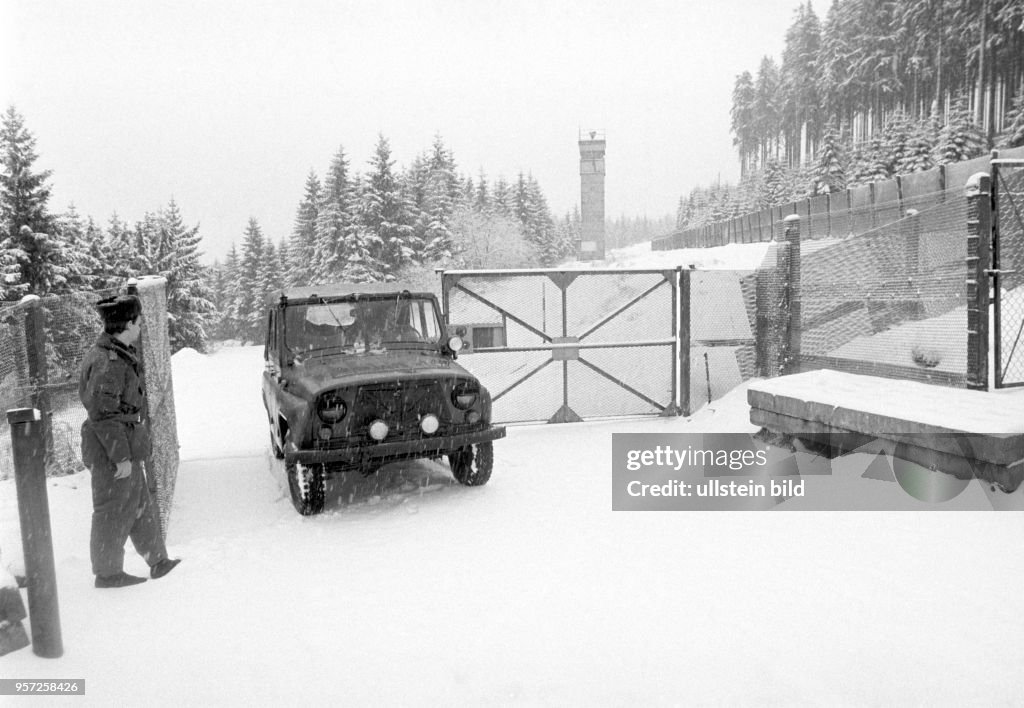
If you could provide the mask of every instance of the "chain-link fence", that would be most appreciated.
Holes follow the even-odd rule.
[[[751,377],[762,375],[761,368],[766,367],[766,352],[759,350],[759,327],[762,333],[761,342],[766,342],[765,316],[774,319],[769,303],[777,303],[779,299],[770,297],[763,275],[760,279],[764,307],[759,321],[758,299],[759,271],[696,270],[682,273],[681,288],[685,322],[683,346],[688,335],[690,356],[682,374],[689,385],[683,385],[683,411],[694,412],[723,395]],[[764,274],[774,274],[769,269]]]
[[[799,328],[799,368],[838,368],[858,373],[914,379],[955,386],[967,385],[966,211],[962,188],[956,197],[943,191],[913,199],[877,202],[849,212],[857,234],[841,239],[802,239],[792,298],[799,303],[799,318],[791,326]]]
[[[1024,386],[1024,159],[996,161],[993,166],[992,183],[996,239],[993,257],[995,305],[994,355],[996,386]]]
[[[80,428],[86,414],[78,398],[78,371],[83,357],[98,335],[101,325],[94,306],[97,301],[117,291],[110,290],[27,299],[0,309],[0,402],[4,410],[27,407],[37,408],[42,412],[46,442],[46,467],[48,475],[69,474],[83,469],[80,457]],[[0,479],[13,476],[10,431],[5,416],[0,424]]]

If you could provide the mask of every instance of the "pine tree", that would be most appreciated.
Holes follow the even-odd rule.
[[[235,244],[232,243],[225,260],[223,277],[225,298],[218,310],[222,315],[222,336],[226,339],[242,339],[242,326],[241,309],[244,305],[244,299],[240,297],[242,285],[241,278],[241,258]]]
[[[0,129],[0,157],[3,161],[3,168],[0,174],[0,217],[3,221],[3,236],[13,239],[17,238],[22,226],[28,226],[32,233],[51,233],[52,219],[48,211],[50,188],[46,183],[51,175],[51,171],[33,172],[33,166],[38,156],[35,151],[36,139],[24,126],[24,118],[11,106],[4,115]]]
[[[27,293],[44,294],[49,291],[38,289],[59,285],[61,274],[50,271],[50,266],[60,269],[59,256],[54,252],[57,247],[50,237],[53,227],[53,220],[48,211],[50,171],[34,172],[33,166],[37,158],[35,137],[25,128],[23,118],[12,105],[4,115],[0,129],[0,158],[3,162],[0,178],[0,219],[3,224],[0,233],[0,267],[3,271],[3,280],[0,284],[0,295],[5,299],[15,299]]]
[[[69,253],[59,239],[44,233],[33,232],[28,225],[22,225],[14,238],[8,238],[3,241],[2,247],[9,260],[9,267],[4,276],[7,298],[15,299],[28,294],[43,295],[68,292],[70,269],[68,265]]]
[[[858,181],[862,184],[889,179],[892,175],[891,166],[891,154],[887,145],[884,140],[884,136],[876,135],[869,140],[866,155],[866,170],[859,177]]]
[[[476,187],[476,192],[474,198],[474,208],[480,212],[487,212],[491,207],[491,200],[488,180],[481,167],[481,169]]]
[[[238,260],[236,297],[233,309],[237,312],[239,336],[243,341],[258,342],[261,329],[265,293],[262,277],[265,242],[259,223],[255,218],[250,218],[243,239],[242,247]]]
[[[754,118],[753,125],[755,138],[760,148],[760,164],[765,165],[770,158],[778,158],[781,126],[779,100],[779,68],[772,58],[764,56],[760,65],[754,87]]]
[[[939,131],[937,123],[932,119],[917,122],[912,128],[901,159],[895,167],[896,174],[908,174],[930,169],[935,165],[933,154]]]
[[[264,294],[260,302],[266,302],[266,295],[282,288],[283,276],[280,270],[280,262],[275,245],[268,238],[264,245],[257,283],[257,290]],[[261,316],[266,309],[261,308]]]
[[[766,164],[760,200],[764,207],[776,206],[790,201],[787,185],[787,177],[782,166],[778,160],[772,159]]]
[[[109,254],[109,262],[107,270],[111,277],[122,282],[129,277],[132,271],[131,264],[134,247],[131,230],[116,214],[112,215],[106,231],[105,246],[105,252]]]
[[[1006,114],[1006,126],[999,142],[1000,147],[1013,147],[1024,146],[1024,90],[1014,100],[1011,110]]]
[[[393,172],[390,145],[384,136],[380,134],[371,163],[372,170],[366,179],[362,201],[361,214],[364,240],[368,242],[370,255],[380,264],[385,278],[392,280],[402,267],[413,261],[422,249],[422,244],[416,241],[413,231],[413,216],[402,193],[401,187]]]
[[[968,109],[966,99],[961,96],[956,102],[947,116],[947,122],[940,132],[938,141],[934,150],[935,162],[940,165],[968,160],[980,154],[984,148],[984,138],[980,130],[975,126],[972,114]]]
[[[311,169],[307,177],[304,196],[298,208],[292,234],[289,252],[293,260],[288,275],[289,281],[297,285],[308,285],[315,274],[315,269],[310,266],[316,263],[316,228],[319,206],[322,200],[322,187],[316,173]]]
[[[61,244],[64,251],[64,257],[68,267],[67,288],[73,291],[93,290],[102,262],[96,257],[91,239],[95,236],[95,227],[90,220],[88,226],[80,216],[72,203],[65,212],[54,219],[54,230],[57,242]],[[86,231],[91,225],[92,231]]]
[[[287,288],[291,286],[288,277],[291,260],[288,250],[288,241],[285,237],[278,242],[277,253],[279,262],[278,267],[281,279],[281,288]]]
[[[158,255],[156,251],[159,240],[159,228],[157,216],[152,213],[146,212],[143,217],[142,221],[137,222],[130,236],[132,245],[129,266],[129,276],[136,277],[158,272],[157,267]]]
[[[339,148],[332,161],[323,187],[322,198],[316,222],[313,260],[314,282],[323,283],[338,279],[348,256],[346,252],[346,237],[353,231],[355,224],[355,201],[353,195],[353,188],[348,175],[349,164],[344,152],[343,146]]]
[[[679,230],[685,229],[689,223],[691,214],[690,215],[689,202],[684,197],[680,197],[677,205],[676,220],[676,229]]]
[[[214,313],[213,295],[208,285],[205,270],[200,261],[201,253],[199,249],[202,240],[198,225],[190,228],[186,227],[177,204],[172,197],[167,207],[159,216],[159,245],[156,257],[158,271],[167,281],[167,311],[175,319],[175,348],[192,348],[201,352],[206,352],[208,320]]]
[[[891,113],[882,130],[882,141],[885,153],[885,160],[888,176],[899,173],[897,167],[905,163],[911,150],[911,141],[914,134],[914,127],[908,117],[901,108]]]
[[[88,217],[84,233],[84,242],[88,257],[88,262],[92,267],[92,277],[88,279],[88,289],[101,290],[117,286],[120,280],[112,269],[114,258],[109,248],[108,241],[101,227],[95,223],[92,217]]]
[[[525,225],[525,232],[527,240],[532,243],[537,250],[540,262],[544,266],[552,265],[568,252],[571,245],[563,243],[558,240],[554,225],[547,202],[539,185],[531,174],[527,181],[527,195],[529,219]]]
[[[208,321],[210,325],[209,332],[211,339],[222,340],[229,337],[226,326],[226,312],[230,298],[228,280],[226,276],[226,267],[216,258],[205,274],[207,282],[212,294],[212,303],[215,311]]]
[[[826,126],[822,140],[815,173],[816,184],[822,193],[833,193],[841,191],[846,188],[846,171],[837,127],[833,119]]]
[[[797,8],[794,21],[786,33],[780,74],[779,97],[781,127],[785,135],[788,164],[793,167],[802,164],[809,145],[801,145],[801,136],[806,131],[810,143],[817,141],[819,101],[814,79],[815,65],[820,48],[821,34],[820,24],[809,1],[806,6],[802,4]]]
[[[757,144],[756,131],[754,124],[754,110],[755,90],[752,77],[749,71],[743,71],[736,79],[732,95],[731,124],[731,130],[734,136],[733,143],[737,148],[740,160],[741,174],[745,174],[756,165],[756,148]]]
[[[513,203],[512,194],[512,189],[504,177],[499,177],[494,184],[492,202],[495,213],[507,216],[511,215],[513,211],[512,207]]]

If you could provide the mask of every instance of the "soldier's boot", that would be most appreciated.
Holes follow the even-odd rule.
[[[124,587],[146,582],[146,578],[131,575],[123,572],[110,575],[97,575],[95,581],[95,588],[117,588]]]

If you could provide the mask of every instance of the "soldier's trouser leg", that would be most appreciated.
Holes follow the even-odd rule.
[[[92,517],[90,550],[93,572],[97,575],[112,575],[123,571],[124,546],[135,519],[135,507],[132,503],[133,491],[132,478],[118,479],[114,477],[115,465],[106,461],[95,465],[91,472],[94,511]]]
[[[114,479],[115,466],[109,463],[98,465],[92,473],[93,500],[94,504],[90,547],[94,575],[111,575],[123,571],[124,544],[130,536],[136,549],[151,566],[166,557],[166,552],[158,523],[140,462],[134,462],[131,475],[125,479]]]
[[[140,462],[135,462],[133,466],[132,479],[138,485],[137,494],[138,503],[134,522],[129,531],[129,535],[136,550],[146,561],[151,566],[168,557],[160,526],[158,510],[153,500]]]

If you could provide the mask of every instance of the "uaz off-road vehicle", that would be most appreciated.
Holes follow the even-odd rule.
[[[324,507],[325,477],[338,471],[357,470],[368,476],[387,463],[402,459],[447,457],[455,480],[471,486],[486,484],[491,474],[493,460],[492,441],[505,436],[505,428],[491,426],[491,398],[485,387],[454,360],[463,343],[459,335],[448,335],[434,294],[409,291],[394,283],[377,284],[341,284],[290,289],[273,293],[268,300],[263,398],[268,416],[272,449],[278,459],[283,459],[291,497],[296,510],[303,515],[318,514]]]

